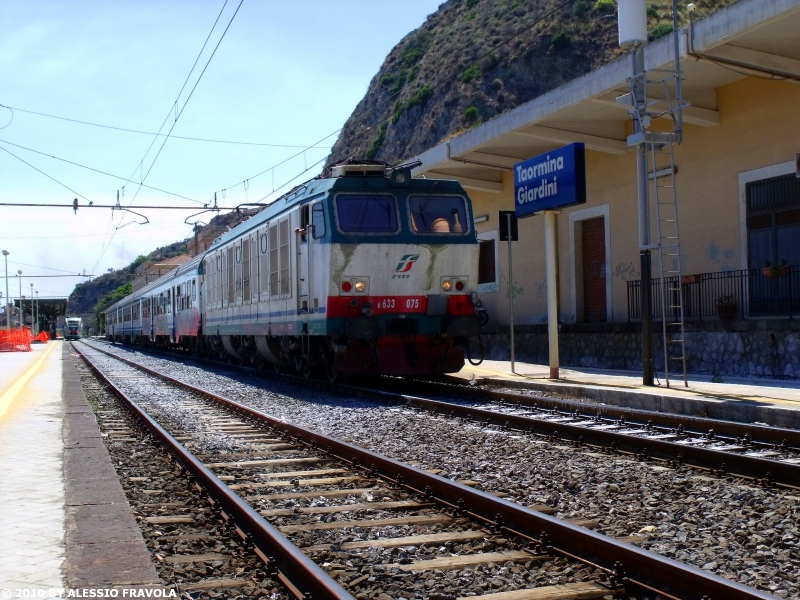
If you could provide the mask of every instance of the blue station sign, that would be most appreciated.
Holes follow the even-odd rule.
[[[556,209],[586,202],[585,152],[584,143],[573,143],[514,165],[515,208],[517,217],[522,218],[544,210]]]

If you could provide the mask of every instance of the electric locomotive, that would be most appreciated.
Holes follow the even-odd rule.
[[[470,200],[457,181],[412,179],[409,168],[388,169],[385,165],[360,163],[331,166],[324,176],[303,184],[214,242],[204,258],[203,334],[211,345],[242,361],[264,359],[279,369],[292,366],[307,376],[315,366],[323,369],[332,380],[339,373],[362,375],[423,375],[458,371],[463,367],[465,339],[480,332],[471,297],[477,285],[477,245]]]

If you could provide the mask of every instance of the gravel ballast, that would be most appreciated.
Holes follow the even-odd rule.
[[[345,440],[404,462],[413,462],[426,469],[441,469],[440,475],[454,479],[476,481],[478,487],[524,505],[548,504],[560,518],[579,518],[597,522],[597,531],[638,545],[652,551],[787,599],[800,595],[800,493],[777,488],[761,488],[732,477],[710,477],[706,471],[685,467],[674,470],[657,464],[551,442],[536,436],[365,400],[356,400],[312,390],[278,378],[260,378],[218,367],[194,366],[102,345],[151,368],[304,427]]]

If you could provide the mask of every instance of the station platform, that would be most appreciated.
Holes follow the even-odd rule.
[[[65,589],[160,586],[160,582],[104,444],[70,355],[70,344],[60,341],[32,345],[32,352],[2,352],[0,357],[0,593],[4,597],[66,597]],[[109,519],[114,519],[115,527],[108,528]]]
[[[549,366],[516,361],[513,374],[510,361],[485,360],[478,367],[467,363],[461,371],[450,376],[493,386],[522,388],[583,398],[610,405],[752,423],[761,423],[779,427],[800,428],[800,381],[765,379],[728,379],[722,382],[713,382],[707,377],[689,375],[686,388],[682,377],[670,378],[670,387],[666,387],[663,377],[656,386],[643,386],[641,372],[592,369],[560,368],[558,380],[549,378]]]

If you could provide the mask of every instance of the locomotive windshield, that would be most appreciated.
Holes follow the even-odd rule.
[[[336,198],[336,209],[339,228],[342,233],[387,234],[393,234],[398,232],[398,221],[396,203],[394,196],[373,194],[339,194]]]
[[[408,198],[411,231],[420,234],[446,234],[463,235],[469,231],[465,201],[462,196],[428,195],[413,195]]]

